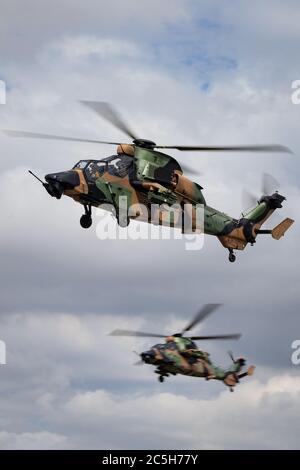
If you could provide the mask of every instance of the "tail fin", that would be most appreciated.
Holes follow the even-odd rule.
[[[252,243],[255,241],[256,235],[261,234],[271,234],[274,238],[279,239],[292,224],[293,220],[288,218],[272,230],[274,231],[261,229],[262,226],[267,220],[273,214],[275,210],[281,208],[285,197],[276,192],[270,196],[263,196],[259,201],[257,206],[244,216],[246,220],[252,222],[244,230],[247,241]]]
[[[246,372],[240,373],[228,372],[223,380],[224,384],[228,386],[231,392],[233,392],[236,385],[239,381],[241,379],[247,376],[252,376],[254,372],[256,366],[252,365],[250,365]]]
[[[294,220],[289,218],[286,218],[274,228],[273,229],[271,232],[272,237],[277,240],[284,236],[285,232],[289,229],[294,222]]]
[[[234,390],[233,389],[239,381],[239,378],[244,375],[239,373],[245,364],[246,362],[244,358],[243,357],[237,358],[239,359],[234,360],[232,353],[229,353],[232,359],[233,359],[233,363],[232,365],[227,371],[224,378],[223,379],[224,384],[228,386],[232,392]],[[247,371],[245,374],[247,375]]]

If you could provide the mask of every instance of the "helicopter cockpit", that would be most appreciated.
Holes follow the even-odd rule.
[[[161,351],[168,350],[179,350],[178,346],[175,341],[168,341],[167,343],[163,343],[157,344],[152,348]]]
[[[73,168],[74,169],[84,169],[90,161],[91,160],[81,160],[75,164]]]
[[[93,182],[100,177],[106,172],[113,176],[116,176],[122,178],[126,176],[130,171],[133,167],[133,158],[124,154],[122,158],[118,155],[113,155],[109,157],[105,158],[101,160],[80,160],[72,169],[79,169],[83,170],[86,177],[89,182]]]

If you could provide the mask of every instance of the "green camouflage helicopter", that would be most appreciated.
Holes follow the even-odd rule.
[[[165,343],[155,344],[151,349],[140,354],[141,360],[136,364],[150,364],[156,367],[155,373],[159,375],[158,380],[162,383],[166,377],[179,374],[196,377],[204,378],[207,380],[216,379],[221,381],[233,391],[234,386],[243,378],[249,375],[253,375],[255,367],[251,365],[244,373],[242,370],[246,363],[245,358],[234,359],[232,353],[229,353],[232,360],[232,365],[226,369],[219,367],[212,362],[208,353],[198,348],[194,341],[203,340],[216,340],[239,339],[241,334],[232,334],[208,336],[197,336],[187,337],[183,336],[185,332],[189,331],[206,318],[210,314],[222,304],[205,304],[193,319],[181,332],[166,337],[165,335],[126,330],[115,330],[109,334],[115,336],[127,336],[146,337],[165,338]]]
[[[119,142],[106,142],[95,140],[19,131],[4,130],[6,134],[16,137],[29,137],[117,145],[117,154],[98,160],[88,158],[80,161],[70,170],[46,175],[44,182],[31,172],[43,185],[49,194],[58,199],[63,195],[69,196],[84,206],[85,211],[80,220],[82,228],[89,228],[92,224],[92,207],[110,208],[115,215],[120,226],[127,226],[131,219],[161,225],[165,225],[180,229],[185,233],[201,232],[218,237],[223,246],[229,250],[229,261],[234,262],[236,258],[233,250],[243,250],[248,243],[254,245],[258,234],[271,234],[274,239],[280,239],[294,221],[288,217],[272,230],[262,230],[261,227],[277,208],[281,208],[285,197],[265,184],[263,195],[258,201],[254,198],[252,209],[237,219],[207,205],[200,185],[183,175],[183,167],[172,157],[155,149],[176,149],[181,151],[284,152],[290,152],[289,148],[279,145],[222,146],[162,146],[148,140],[138,138],[116,111],[108,103],[85,101],[81,102],[95,111],[132,139],[133,144],[123,144]],[[197,208],[202,206],[203,222],[200,228],[197,222]],[[121,206],[120,202],[125,200],[127,204]]]

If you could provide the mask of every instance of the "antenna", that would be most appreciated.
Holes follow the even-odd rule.
[[[41,179],[30,170],[27,171],[35,178],[44,186],[45,184]]]

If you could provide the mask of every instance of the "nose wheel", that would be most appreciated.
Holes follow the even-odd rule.
[[[236,256],[231,248],[230,250],[229,248],[229,256],[228,258],[231,263],[235,262],[236,260]]]
[[[85,210],[85,214],[82,215],[80,219],[80,223],[81,227],[87,229],[91,227],[92,223],[91,206],[87,205],[84,206]]]

